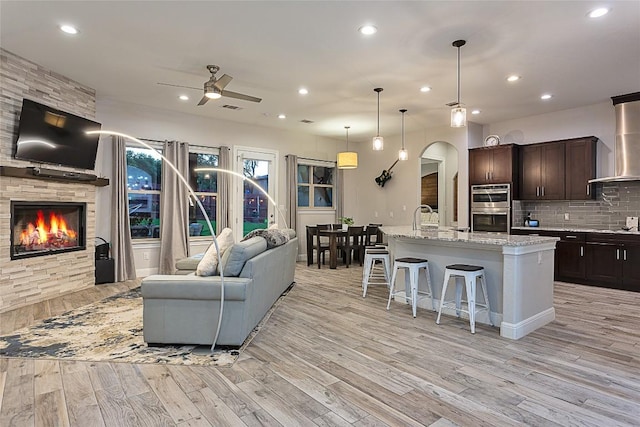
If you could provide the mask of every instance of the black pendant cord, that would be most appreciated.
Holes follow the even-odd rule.
[[[405,114],[407,110],[405,109],[401,109],[399,110],[402,114],[402,119],[401,123],[402,131],[401,139],[402,143],[402,150],[405,150],[405,145],[404,141],[405,137],[404,130],[404,122]]]
[[[457,91],[458,95],[457,97],[457,101],[458,107],[460,104],[460,48],[458,45],[457,52],[457,60],[458,64],[457,71]]]

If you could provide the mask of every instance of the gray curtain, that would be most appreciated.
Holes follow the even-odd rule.
[[[164,161],[162,167],[162,190],[160,216],[160,238],[161,236],[159,274],[174,274],[176,260],[188,256],[188,228],[189,224],[188,203],[189,194],[187,189],[174,172]],[[176,167],[180,174],[188,180],[189,174],[189,167],[188,144],[175,141],[169,141],[164,143],[164,156]]]
[[[286,199],[287,217],[286,219],[288,227],[297,231],[297,193],[298,195],[297,186],[297,156],[292,154],[285,155],[286,165]]]
[[[217,234],[223,229],[230,226],[229,209],[231,202],[231,175],[224,173],[217,173],[217,203],[216,222]],[[224,146],[220,147],[218,164],[220,169],[228,170],[232,170],[231,160],[231,156],[229,147]]]
[[[112,136],[113,177],[111,185],[112,197],[111,236],[111,251],[115,266],[115,279],[117,282],[134,279],[136,278],[136,271],[133,254],[132,241],[130,230],[130,226],[127,189],[127,177],[126,146],[124,138],[119,136]]]
[[[344,171],[336,167],[334,170],[336,171],[336,189],[337,193],[334,197],[336,201],[336,214],[338,218],[345,216],[344,213]]]

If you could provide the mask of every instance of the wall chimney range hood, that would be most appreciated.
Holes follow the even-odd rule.
[[[616,129],[614,153],[615,157],[615,176],[593,179],[588,183],[607,182],[632,181],[640,181],[640,92],[612,97],[613,104],[615,108],[616,124]]]

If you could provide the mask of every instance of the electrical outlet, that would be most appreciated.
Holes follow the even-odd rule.
[[[393,211],[390,211],[389,215],[391,219],[392,217],[393,219],[394,213],[393,215]]]
[[[564,220],[566,221],[570,220],[570,214],[568,213],[564,213]]]
[[[379,214],[378,216],[378,211],[374,211],[374,217],[377,218],[378,218]]]
[[[402,210],[403,208],[403,212],[404,211],[408,210],[406,209],[406,205],[403,205]]]
[[[143,260],[149,260],[150,258],[149,252],[143,252]]]

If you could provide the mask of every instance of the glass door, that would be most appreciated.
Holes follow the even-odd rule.
[[[276,169],[277,153],[261,150],[238,148],[236,158],[236,171],[249,179],[245,180],[238,179],[234,189],[237,208],[235,213],[236,235],[240,238],[255,229],[264,229],[277,222],[275,207],[263,192],[267,193],[276,201]]]

